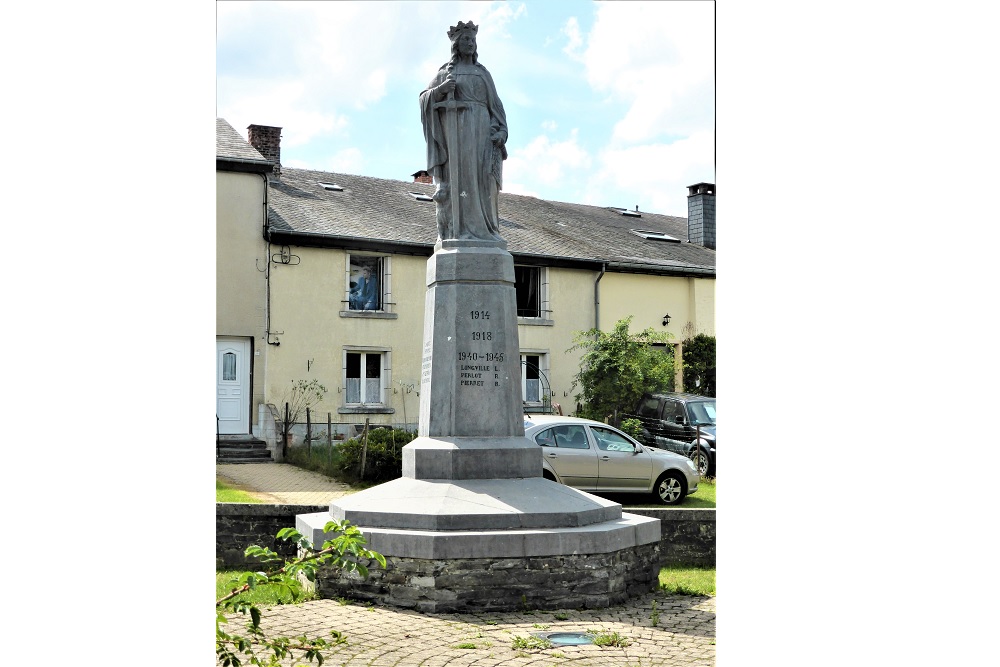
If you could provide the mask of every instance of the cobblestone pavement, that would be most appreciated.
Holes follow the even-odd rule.
[[[325,505],[334,499],[350,494],[352,491],[350,487],[319,473],[305,470],[289,464],[279,463],[250,463],[248,464],[216,464],[216,473],[220,476],[242,488],[256,492],[264,500],[281,504]]]
[[[666,595],[660,592],[632,598],[627,604],[604,609],[440,614],[319,599],[295,605],[283,605],[264,610],[262,626],[273,635],[295,637],[303,634],[328,638],[331,629],[345,633],[347,642],[327,652],[325,665],[352,667],[544,667],[567,664],[576,667],[708,667],[715,664],[715,598]],[[217,464],[217,474],[243,488],[254,491],[275,503],[323,505],[350,492],[350,488],[325,476],[285,464],[265,463],[257,464]],[[597,632],[626,639],[627,646],[580,645],[545,648],[515,647],[515,641],[534,641],[533,632]],[[244,621],[237,617],[225,629],[236,633]],[[300,653],[298,661],[284,660],[283,665],[308,664]]]
[[[630,600],[630,604],[603,609],[469,614],[425,614],[414,611],[322,600],[264,609],[262,627],[277,636],[329,637],[333,629],[343,632],[347,642],[328,651],[324,664],[347,667],[510,667],[558,665],[624,667],[709,667],[715,664],[715,598],[679,596],[654,593]],[[536,640],[533,633],[586,632],[622,637],[624,646],[572,645],[547,648],[518,647],[515,642]],[[656,604],[656,626],[653,622],[653,600]],[[289,659],[281,664],[299,664]],[[236,631],[235,620],[229,628]]]

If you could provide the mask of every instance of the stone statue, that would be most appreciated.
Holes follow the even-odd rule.
[[[490,73],[478,61],[476,35],[479,29],[471,21],[451,27],[447,33],[452,43],[452,56],[420,95],[421,117],[427,148],[427,168],[437,186],[434,194],[439,239],[451,239],[501,241],[498,214],[498,192],[502,186],[502,161],[508,157],[505,145],[508,136],[504,110]]]

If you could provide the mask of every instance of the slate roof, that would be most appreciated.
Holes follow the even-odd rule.
[[[262,164],[272,165],[274,164],[266,159],[255,149],[225,120],[217,117],[216,138],[216,156],[218,161],[258,162]]]
[[[501,192],[499,203],[501,233],[516,261],[597,268],[605,262],[610,270],[715,277],[715,251],[687,241],[687,218],[642,212],[640,217],[622,216],[622,209],[557,202]],[[410,193],[432,195],[435,185],[284,167],[280,179],[271,180],[269,194],[269,225],[274,242],[359,248],[366,244],[374,250],[380,245],[409,248],[416,254],[431,255],[436,238],[435,203],[416,200]],[[629,231],[635,229],[660,232],[681,240],[676,242],[645,239]],[[319,182],[342,186],[342,192],[324,189]]]

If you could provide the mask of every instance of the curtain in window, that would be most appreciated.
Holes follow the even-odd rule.
[[[528,402],[541,402],[540,391],[540,379],[530,380],[530,379],[525,381],[525,395],[524,400]]]
[[[346,383],[346,403],[361,403],[361,382],[360,378],[347,378]]]
[[[237,381],[236,368],[236,354],[228,352],[223,355],[223,381]]]

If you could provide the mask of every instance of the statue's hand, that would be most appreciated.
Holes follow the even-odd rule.
[[[503,146],[506,141],[507,137],[507,133],[503,131],[499,131],[492,134],[491,141],[497,146]]]
[[[447,95],[455,90],[456,86],[456,81],[453,79],[447,79],[436,88],[438,99],[444,99]]]

